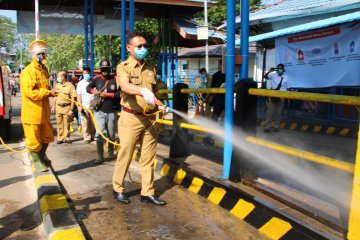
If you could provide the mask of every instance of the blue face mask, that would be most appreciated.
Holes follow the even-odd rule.
[[[147,56],[148,52],[147,48],[141,47],[143,48],[138,49],[140,48],[135,48],[135,54],[134,54],[137,59],[142,60]]]
[[[90,74],[84,74],[83,76],[85,81],[89,81],[91,77],[90,78]]]
[[[279,75],[282,75],[284,71],[283,69],[278,69],[277,72]]]
[[[161,81],[161,75],[156,75],[156,79],[160,79]]]

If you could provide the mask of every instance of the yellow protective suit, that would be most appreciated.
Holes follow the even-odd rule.
[[[20,79],[20,84],[22,92],[22,98],[21,119],[24,130],[26,146],[31,152],[40,152],[43,143],[49,143],[54,141],[53,128],[50,121],[50,105],[49,98],[50,92],[48,83],[49,75],[47,68],[39,64],[33,56],[32,62],[21,72]]]

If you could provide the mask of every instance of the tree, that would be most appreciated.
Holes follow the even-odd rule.
[[[226,19],[226,0],[219,0],[217,4],[212,7],[208,9],[208,22],[210,26],[214,26],[215,27],[221,25]],[[250,11],[257,9],[261,4],[261,0],[250,0]],[[236,13],[239,14],[240,12],[240,1],[236,1]],[[204,19],[204,15],[203,12],[200,12],[195,15],[195,17]]]
[[[48,66],[51,73],[55,73],[61,70],[77,69],[78,65],[78,61],[83,58],[84,54],[83,43],[84,45],[84,37],[79,35],[64,35],[56,34],[52,35],[48,34],[43,34],[45,35],[41,35],[41,39],[47,42],[51,50],[50,54],[48,56],[48,62],[47,66]],[[36,38],[32,35],[29,40],[29,42],[33,41]]]
[[[135,24],[135,31],[140,32],[144,35],[147,41],[149,53],[146,59],[147,62],[153,65],[157,65],[157,58],[159,54],[159,48],[154,42],[154,40],[158,34],[159,31],[158,26],[158,20],[156,19],[150,18],[146,18],[142,21],[137,21]]]
[[[16,37],[16,24],[12,22],[11,18],[6,17],[4,16],[0,16],[0,47],[4,47],[6,48],[8,52],[10,52],[14,50],[14,45]]]
[[[84,58],[84,37],[81,35],[75,35],[43,34],[40,38],[48,43],[51,50],[51,52],[48,57],[48,61],[47,65],[52,74],[62,70],[77,69],[79,60]],[[120,61],[121,40],[119,36],[111,35],[109,36],[99,35],[94,36],[95,57],[95,61],[99,61],[102,59],[109,59],[115,67]],[[152,42],[158,33],[158,24],[157,19],[147,18],[143,20],[135,23],[135,31],[140,32],[146,37],[148,45],[149,53],[148,57],[146,59],[148,63],[155,65],[157,62],[157,57],[160,49]],[[25,42],[30,43],[35,39],[35,35],[21,35]],[[24,65],[30,62],[30,58],[24,57],[23,61]],[[20,57],[20,51],[16,54]]]

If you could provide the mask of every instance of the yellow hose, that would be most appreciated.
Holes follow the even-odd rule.
[[[3,146],[4,144],[4,147],[12,152],[17,153],[24,153],[29,151],[28,149],[20,150],[16,150],[12,148],[5,143],[1,137],[0,138],[0,142]]]
[[[80,106],[87,111],[90,115],[95,127],[98,132],[106,141],[107,142],[112,144],[115,146],[120,146],[120,144],[112,141],[104,135],[97,124],[94,116],[92,112],[89,108],[85,107],[81,104],[74,100],[66,97],[60,96],[56,96],[67,100],[73,102],[78,106]],[[1,137],[0,138],[0,142],[9,150],[15,153],[22,153],[30,151],[28,149],[20,150],[16,150],[10,147],[5,143]],[[146,117],[150,117],[155,115],[163,111],[165,111],[166,108],[163,109],[150,114],[146,113],[146,111],[148,107],[148,105],[146,105],[144,109],[143,114]],[[165,113],[160,121],[160,124],[164,118],[165,115]],[[155,121],[152,123],[154,124],[157,122]]]

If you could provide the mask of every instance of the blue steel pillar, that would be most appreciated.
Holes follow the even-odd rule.
[[[234,102],[233,98],[234,90],[235,66],[235,4],[236,6],[235,0],[227,0],[227,32],[226,55],[226,83],[225,106],[225,112],[224,127],[225,137],[224,141],[223,164],[223,176],[224,180],[229,178],[233,147],[232,142],[233,134],[232,136],[233,128],[233,110]]]
[[[250,9],[249,0],[241,0],[241,14],[240,12],[241,18],[241,38],[240,49],[240,53],[242,57],[242,61],[241,68],[239,76],[239,80],[246,80],[248,77],[248,59],[249,39],[249,11]]]
[[[90,0],[90,42],[91,66],[90,65],[92,75],[94,75],[94,64],[95,66],[94,59],[94,1],[96,0]]]
[[[130,0],[130,5],[129,12],[130,10],[129,17],[129,30],[130,32],[134,32],[135,15],[135,5],[134,0]]]
[[[89,37],[89,28],[88,13],[89,9],[88,0],[84,0],[84,64],[87,69],[89,64],[88,61],[88,57],[89,49],[88,45]]]
[[[121,3],[121,61],[125,61],[126,59],[126,0],[122,0]]]
[[[234,119],[234,125],[239,129],[248,135],[256,135],[257,110],[257,97],[248,94],[250,88],[257,88],[257,83],[248,79],[248,59],[249,37],[249,0],[241,0],[241,42],[240,53],[242,57],[242,62],[239,77],[239,81],[235,84],[236,100]],[[235,148],[232,154],[232,159],[229,179],[234,182],[238,182],[242,179],[256,179],[258,166],[255,165],[248,155],[239,149]]]

